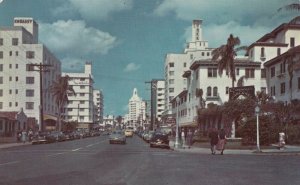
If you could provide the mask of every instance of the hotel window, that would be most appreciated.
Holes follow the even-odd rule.
[[[12,67],[12,64],[9,64],[9,69],[13,68]]]
[[[84,78],[80,78],[80,81],[85,81],[85,79]]]
[[[71,108],[66,109],[70,112],[74,110]]]
[[[207,56],[210,56],[210,54],[211,53],[207,52]]]
[[[169,88],[169,92],[172,93],[174,92],[174,88]]]
[[[12,102],[9,102],[9,107],[12,107]]]
[[[10,75],[9,80],[10,81],[12,81],[12,77]]]
[[[80,116],[80,121],[83,121],[84,120],[84,116]]]
[[[174,79],[170,79],[169,82],[169,84],[174,84]]]
[[[217,77],[217,68],[208,68],[208,77]]]
[[[275,86],[271,86],[271,96],[275,96],[276,95]]]
[[[190,54],[190,59],[193,59],[193,54]]]
[[[219,88],[215,87],[213,89],[213,96],[216,97],[218,96],[218,89]]]
[[[229,87],[226,87],[226,91],[225,89],[227,95],[228,93],[229,95]]]
[[[86,102],[84,101],[80,101],[80,104],[84,104]]]
[[[12,89],[9,89],[9,94],[12,94]]]
[[[15,107],[18,107],[18,102],[15,102]]]
[[[277,56],[281,55],[281,48],[277,48]]]
[[[284,62],[280,64],[280,73],[283,74],[285,73],[285,68],[286,64],[285,66],[286,63]]]
[[[246,75],[245,74],[246,78],[255,78],[255,69],[247,68],[249,69],[245,69]]]
[[[12,56],[12,51],[9,51],[9,56]]]
[[[300,90],[300,77],[298,77],[298,90]]]
[[[34,51],[26,51],[26,58],[31,59],[32,59],[36,56],[35,55]]]
[[[17,46],[18,44],[18,38],[12,38],[12,44],[13,46]]]
[[[26,97],[33,97],[34,95],[34,90],[32,89],[27,89],[26,92]]]
[[[285,93],[285,83],[283,83],[285,82],[281,83],[281,92],[280,90],[281,94],[283,94]]]
[[[3,89],[0,89],[0,97],[4,96],[3,95]]]
[[[203,52],[200,54],[203,56],[205,56],[205,53]]]
[[[83,112],[84,110],[84,108],[80,108],[80,111]]]
[[[3,51],[0,51],[0,59],[3,59]]]
[[[3,64],[0,64],[0,71],[3,71]]]
[[[85,86],[81,85],[80,88],[81,89],[85,89]]]
[[[211,88],[212,87],[207,87],[207,96],[211,96],[212,95]]]
[[[18,69],[18,64],[17,65],[16,63],[15,68]]]
[[[183,66],[186,67],[186,62],[184,62]]]
[[[17,77],[16,75],[15,80],[18,81],[18,76]]]
[[[290,39],[290,47],[294,47],[295,45],[295,39],[296,38],[292,37]]]
[[[169,67],[174,67],[174,63],[169,63]]]
[[[0,77],[0,84],[3,84],[3,77]]]
[[[261,78],[266,78],[266,69],[264,68],[262,69],[261,70]]]
[[[34,66],[29,64],[26,64],[26,71],[33,71],[34,70]]]
[[[26,102],[25,105],[27,110],[31,110],[34,109],[34,102]]]
[[[198,80],[199,76],[199,70],[197,70],[196,73],[196,80]]]
[[[0,109],[3,109],[3,102],[0,102]]]
[[[275,67],[272,67],[271,70],[271,77],[274,77],[275,75]]]
[[[78,94],[81,96],[82,96],[86,95],[83,93]]]
[[[3,38],[0,38],[0,46],[4,45],[3,44]]]
[[[73,93],[68,93],[67,95],[70,97],[71,96],[73,96]]]
[[[15,51],[15,55],[18,56],[18,51]]]
[[[26,77],[26,84],[34,84],[34,77]]]
[[[240,72],[239,68],[236,68],[236,75],[239,76],[239,70]]]
[[[169,71],[169,76],[173,76],[174,75],[174,71]]]
[[[265,58],[265,48],[263,46],[261,49],[261,58]]]
[[[266,92],[266,87],[261,87],[261,92],[267,93]]]
[[[15,94],[18,94],[18,89],[16,89],[15,92]]]

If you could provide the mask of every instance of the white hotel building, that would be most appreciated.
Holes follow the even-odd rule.
[[[93,99],[95,107],[94,110],[94,119],[95,123],[99,125],[102,124],[103,120],[103,94],[101,90],[93,90]]]
[[[43,103],[44,121],[45,125],[49,124],[55,126],[56,117],[58,110],[55,103],[55,99],[50,93],[49,88],[52,84],[61,74],[61,62],[49,51],[45,45],[38,43],[38,25],[33,18],[18,17],[20,18],[14,18],[14,23],[13,27],[0,27],[0,111],[19,111],[23,107],[24,112],[28,118],[35,118],[41,130],[40,109],[40,104],[41,96],[43,99]],[[46,68],[50,71],[42,73],[42,95],[40,93],[40,76],[39,72],[29,70],[28,64],[52,65]],[[32,69],[39,70],[38,66]]]
[[[143,124],[146,120],[146,102],[141,99],[138,95],[137,89],[135,88],[134,88],[132,97],[130,98],[128,106],[129,110],[129,113],[126,120],[128,122],[126,123],[125,123],[127,127],[133,127],[135,131],[138,127],[143,127]]]
[[[73,93],[69,93],[68,96],[69,101],[68,105],[65,106],[65,112],[64,116],[66,121],[74,121],[79,123],[78,128],[83,129],[89,129],[93,127],[94,127],[94,110],[93,87],[93,82],[94,84],[92,73],[92,65],[90,62],[86,62],[85,67],[84,73],[63,73],[62,76],[66,76],[67,75],[70,77],[69,84],[74,89],[75,93],[75,96]]]

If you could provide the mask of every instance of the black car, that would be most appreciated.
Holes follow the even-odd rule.
[[[169,139],[167,134],[162,132],[155,132],[152,136],[150,140],[150,147],[159,147],[170,148],[169,145]]]

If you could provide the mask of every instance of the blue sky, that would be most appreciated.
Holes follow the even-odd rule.
[[[150,99],[149,85],[144,83],[153,79],[164,78],[164,58],[167,53],[182,53],[185,43],[190,40],[192,19],[203,19],[203,38],[209,42],[209,47],[217,47],[225,42],[230,32],[239,37],[243,45],[248,45],[256,40],[282,23],[286,22],[300,13],[294,12],[277,12],[276,10],[286,4],[298,2],[298,0],[196,0],[63,0],[3,0],[0,5],[0,26],[12,26],[14,17],[33,17],[39,24],[39,36],[40,42],[45,44],[62,62],[62,68],[64,72],[78,72],[83,71],[85,61],[93,61],[93,74],[95,81],[94,87],[103,91],[104,97],[105,114],[123,115],[127,113],[127,104],[135,86],[140,96],[146,100]]]

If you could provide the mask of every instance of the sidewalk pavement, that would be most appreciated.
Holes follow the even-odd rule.
[[[274,147],[275,148],[267,149],[261,149],[261,152],[257,152],[256,150],[244,149],[226,149],[226,147],[225,146],[224,155],[228,154],[235,155],[300,155],[300,146],[296,146],[286,145],[285,148],[279,150],[276,146],[277,145],[273,145]],[[210,148],[203,148],[196,146],[192,146],[189,148],[188,146],[184,146],[179,148],[174,148],[174,141],[170,140],[169,144],[171,149],[175,151],[181,152],[192,153],[207,154],[211,154],[211,152]],[[220,154],[220,150],[219,152],[218,150],[216,154]]]
[[[0,143],[0,149],[11,148],[12,147],[16,147],[29,145],[33,144],[31,142],[21,143],[23,142],[19,142],[17,143]]]

